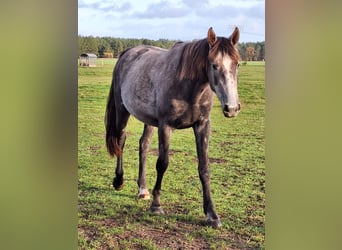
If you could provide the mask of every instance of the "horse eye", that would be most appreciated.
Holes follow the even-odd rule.
[[[212,64],[214,70],[217,70],[218,69],[218,65],[216,64]]]

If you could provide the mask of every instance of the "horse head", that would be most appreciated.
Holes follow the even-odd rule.
[[[221,103],[223,114],[229,118],[237,116],[241,109],[241,105],[239,101],[238,92],[238,78],[239,56],[236,46],[239,39],[239,30],[237,26],[229,38],[217,37],[212,27],[208,30],[207,41],[209,45],[209,52],[208,57],[209,61],[208,70],[208,77],[211,89],[216,93]]]

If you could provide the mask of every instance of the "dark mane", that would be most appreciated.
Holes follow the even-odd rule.
[[[228,54],[234,61],[239,62],[240,58],[238,50],[234,47],[229,39],[222,37],[217,37],[217,40],[213,47],[209,50],[207,39],[196,41],[185,44],[180,60],[177,70],[177,79],[182,80],[207,80],[207,75],[208,71],[209,63],[208,57],[213,56],[220,52],[223,54],[229,53]]]
[[[177,70],[177,79],[182,80],[190,80],[203,79],[207,78],[207,70],[209,62],[208,57],[209,46],[206,39],[188,43],[184,46],[183,50]]]

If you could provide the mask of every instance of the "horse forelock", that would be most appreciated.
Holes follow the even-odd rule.
[[[237,49],[231,42],[231,40],[223,37],[219,37],[218,36],[217,41],[214,45],[210,50],[209,55],[209,57],[215,57],[219,52],[223,54],[228,54],[233,61],[237,63],[240,59],[240,57],[239,53]]]

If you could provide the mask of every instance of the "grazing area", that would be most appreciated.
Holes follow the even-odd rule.
[[[219,230],[207,226],[202,206],[202,189],[197,170],[197,156],[193,129],[174,130],[170,140],[170,162],[163,180],[161,199],[165,215],[155,215],[148,212],[151,201],[137,200],[138,188],[137,184],[139,163],[139,141],[144,125],[131,115],[126,129],[127,137],[123,160],[125,175],[125,185],[121,191],[115,191],[112,184],[115,168],[115,160],[108,155],[105,144],[105,133],[104,118],[107,98],[116,59],[98,59],[99,66],[95,68],[79,67],[78,76],[78,188],[79,192],[78,209],[78,249],[264,249],[265,227],[265,140],[264,133],[265,111],[265,62],[256,63],[248,62],[239,68],[239,97],[242,109],[238,117],[228,119],[223,116],[220,103],[216,96],[211,114],[211,131],[209,149],[211,176],[211,192],[216,211],[223,225]],[[156,162],[158,155],[158,140],[156,131],[152,138],[151,148],[147,161],[147,185],[151,193],[156,178]]]

